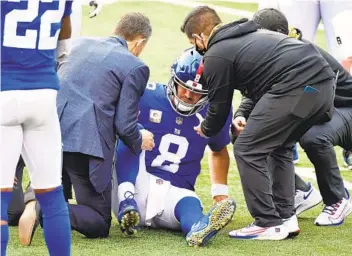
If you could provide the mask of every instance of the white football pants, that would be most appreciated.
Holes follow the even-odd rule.
[[[72,4],[72,12],[70,17],[71,19],[71,27],[72,29],[71,34],[71,38],[72,40],[76,39],[81,36],[82,22],[82,0],[74,0]]]
[[[304,39],[314,42],[315,36],[320,20],[323,22],[329,50],[332,55],[339,61],[345,60],[352,55],[352,0],[260,0],[259,9],[268,8],[272,7],[281,10],[286,16],[290,26],[296,27],[302,31]]]
[[[15,172],[20,155],[22,155],[29,172],[32,188],[39,189],[53,188],[61,185],[62,161],[62,148],[60,127],[56,105],[56,101],[57,91],[52,89],[42,89],[38,90],[26,90],[0,91],[0,188],[13,188]]]
[[[187,189],[176,187],[170,184],[170,182],[163,180],[151,174],[146,171],[145,156],[145,151],[142,151],[140,156],[139,169],[135,188],[136,194],[134,198],[137,204],[141,217],[140,222],[141,226],[150,226],[154,228],[163,228],[175,230],[181,230],[180,224],[174,214],[175,208],[178,202],[185,197],[194,197],[200,200],[195,192]],[[115,170],[113,167],[112,209],[117,219],[119,205],[117,179]],[[120,161],[124,161],[124,159],[116,159],[116,164]]]

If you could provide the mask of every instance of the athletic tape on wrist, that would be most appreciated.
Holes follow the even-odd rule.
[[[227,185],[223,184],[212,184],[211,189],[211,194],[213,199],[216,196],[225,195],[223,196],[228,196],[229,190]]]

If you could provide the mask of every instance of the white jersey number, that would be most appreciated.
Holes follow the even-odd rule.
[[[172,134],[167,134],[163,136],[162,136],[159,147],[160,156],[159,154],[153,161],[151,165],[151,166],[156,167],[158,167],[163,170],[168,171],[172,173],[176,173],[178,171],[180,162],[186,155],[189,147],[189,143],[187,139],[184,137]],[[179,147],[178,148],[176,153],[169,152],[169,150],[171,143],[175,144]],[[172,162],[169,164],[164,164],[165,161]]]
[[[21,10],[13,10],[5,16],[4,25],[4,33],[3,46],[17,48],[32,49],[36,49],[38,35],[38,31],[34,29],[27,29],[24,36],[17,35],[18,22],[32,22],[39,14],[39,3],[42,2],[50,3],[56,0],[28,0],[28,5],[27,9]],[[46,10],[40,18],[39,38],[38,47],[39,50],[51,50],[56,49],[58,37],[61,30],[56,31],[55,35],[51,36],[51,24],[61,22],[65,8],[66,0],[59,0],[59,10]],[[20,2],[20,0],[7,0],[10,2]]]

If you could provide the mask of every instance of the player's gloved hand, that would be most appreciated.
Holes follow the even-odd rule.
[[[302,38],[302,34],[301,30],[298,29],[293,27],[291,27],[289,28],[289,32],[288,36],[294,38],[301,40]]]
[[[154,140],[154,136],[150,131],[143,129],[141,130],[140,130],[142,137],[142,142],[141,149],[143,150],[152,151],[155,146]]]
[[[99,1],[95,0],[93,0],[89,2],[90,8],[91,6],[91,12],[90,10],[89,16],[90,18],[94,18],[95,17],[101,12],[103,4]]]

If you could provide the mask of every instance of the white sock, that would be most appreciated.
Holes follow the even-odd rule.
[[[118,196],[119,202],[121,202],[126,199],[126,195],[127,197],[130,196],[132,193],[134,196],[135,192],[135,186],[130,182],[122,182],[118,187]],[[128,192],[130,193],[125,193]]]

